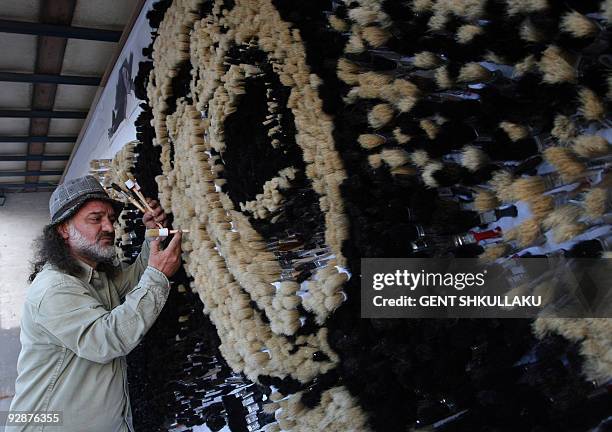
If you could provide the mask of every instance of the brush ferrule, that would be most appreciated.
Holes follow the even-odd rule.
[[[417,239],[421,239],[425,237],[426,237],[426,233],[424,227],[421,225],[414,225],[416,236]]]
[[[467,234],[457,235],[453,236],[453,243],[456,248],[463,246],[477,243],[477,239],[475,237],[473,233],[465,233]]]
[[[488,224],[496,221],[497,219],[494,209],[480,214],[479,217],[480,221],[482,225]]]
[[[612,250],[612,232],[608,233],[608,234],[598,237],[597,240],[601,243],[603,252],[608,252]]]
[[[416,253],[428,251],[430,249],[430,245],[424,240],[416,240],[418,241],[410,242],[410,246],[413,253]]]

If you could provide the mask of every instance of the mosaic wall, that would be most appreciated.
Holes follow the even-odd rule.
[[[603,319],[473,320],[360,320],[360,258],[365,257],[475,257],[500,263],[515,256],[607,257],[610,240],[610,173],[612,74],[611,38],[612,2],[532,0],[419,0],[407,1],[167,0],[158,2],[148,16],[156,38],[144,53],[152,60],[141,63],[135,89],[144,109],[138,121],[138,157],[132,170],[149,196],[157,196],[177,227],[191,230],[183,239],[184,269],[164,313],[133,358],[131,394],[156,415],[134,414],[146,431],[206,423],[214,431],[228,424],[232,430],[352,431],[455,430],[607,430],[612,424],[612,322]]]

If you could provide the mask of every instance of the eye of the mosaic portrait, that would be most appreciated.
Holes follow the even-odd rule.
[[[225,148],[221,155],[224,169],[220,174],[227,181],[223,187],[235,206],[247,214],[253,226],[263,237],[272,242],[282,239],[292,239],[296,242],[306,240],[314,246],[317,240],[322,241],[324,228],[324,218],[318,204],[318,196],[312,189],[311,182],[305,175],[305,166],[302,149],[295,142],[296,130],[293,113],[287,106],[291,89],[282,85],[265,53],[250,46],[235,46],[228,51],[228,62],[238,63],[245,76],[234,112],[225,117],[224,134]]]

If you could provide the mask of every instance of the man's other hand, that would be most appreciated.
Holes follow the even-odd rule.
[[[165,213],[158,201],[154,200],[150,198],[146,198],[147,202],[153,211],[153,213],[147,211],[144,215],[142,220],[147,229],[153,229],[160,227],[156,224],[159,223],[164,227],[168,226],[167,225],[167,218]]]
[[[181,264],[181,244],[182,233],[178,231],[164,250],[160,250],[161,237],[158,237],[150,243],[150,253],[148,263],[148,265],[153,267],[165,274],[169,279],[177,271]]]

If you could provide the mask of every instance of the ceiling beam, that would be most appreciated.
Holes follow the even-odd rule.
[[[2,19],[0,22],[0,32],[6,33],[27,34],[41,36],[90,40],[112,42],[119,42],[122,32],[112,30],[78,27],[74,27],[69,25],[42,23],[37,23],[7,20]]]
[[[47,83],[73,85],[96,86],[100,84],[102,78],[95,77],[63,75],[45,74],[37,74],[6,72],[0,72],[0,81],[7,82],[38,83]]]
[[[54,188],[58,185],[54,183],[43,182],[35,183],[0,183],[0,190],[5,189],[26,189],[49,188]]]
[[[25,142],[48,143],[65,143],[76,142],[77,136],[0,136],[0,143],[10,143]]]
[[[43,74],[59,75],[62,69],[67,41],[66,37],[60,37],[42,34],[37,36],[38,42],[34,73]],[[77,0],[47,0],[41,3],[39,23],[50,25],[71,26]],[[53,110],[57,88],[57,84],[49,83],[37,83],[33,85],[31,110]],[[29,136],[45,136],[49,134],[50,118],[32,118],[30,121]],[[45,142],[28,142],[27,155],[42,155],[45,151]],[[42,166],[42,161],[26,161],[26,171],[40,171]],[[26,176],[25,183],[38,183],[38,176]]]
[[[87,115],[87,111],[63,111],[41,110],[12,110],[0,109],[0,117],[5,118],[43,118],[48,119],[52,118],[71,119],[84,119]]]
[[[36,170],[38,171],[0,171],[0,177],[4,177],[35,176],[60,176],[63,174],[63,170],[43,171]]]
[[[64,161],[69,159],[69,155],[0,155],[0,162],[11,161]]]

